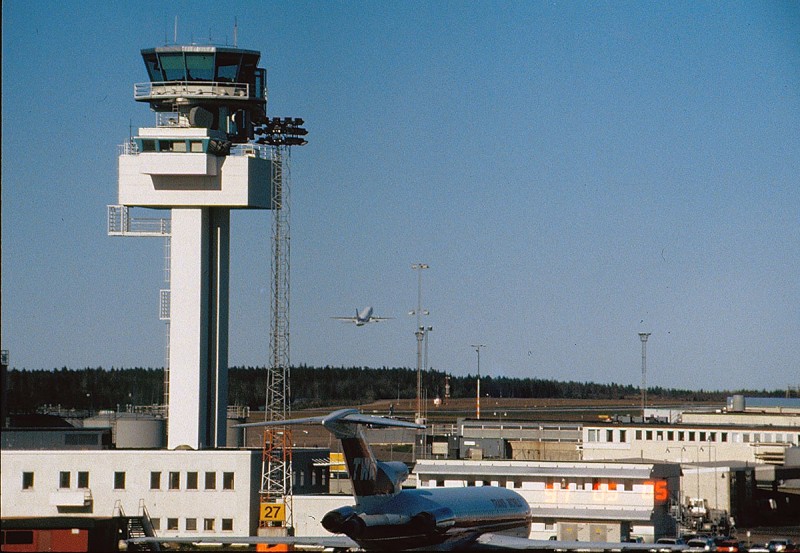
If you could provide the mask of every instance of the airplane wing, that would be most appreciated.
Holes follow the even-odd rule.
[[[480,548],[500,550],[527,550],[598,553],[603,552],[644,552],[667,553],[682,551],[686,549],[687,545],[675,545],[644,543],[598,542],[546,540],[537,540],[492,533],[487,533],[478,537],[474,544],[476,548]]]
[[[650,544],[644,543],[592,542],[543,540],[538,540],[491,533],[480,535],[468,550],[532,550],[558,552],[603,553],[609,552],[670,553],[686,550],[687,546],[683,545]],[[130,538],[124,541],[130,546],[137,546],[168,543],[173,544],[204,545],[232,545],[237,544],[256,545],[260,544],[275,545],[281,544],[317,547],[338,550],[360,550],[358,543],[343,535],[330,535],[332,536],[310,537],[289,536],[283,537],[220,537],[216,538],[190,537],[173,538],[165,537],[146,537]]]
[[[345,322],[352,322],[354,323],[358,321],[357,317],[330,317],[331,319],[338,320]]]
[[[327,549],[342,550],[361,550],[357,543],[344,535],[332,535],[317,537],[300,537],[296,536],[274,537],[261,536],[255,537],[220,537],[214,538],[206,537],[140,537],[124,540],[127,545],[136,547],[154,544],[174,544],[203,545],[208,546],[217,545],[221,546],[239,544],[252,546],[261,544],[272,545],[281,545],[279,544],[319,547]]]

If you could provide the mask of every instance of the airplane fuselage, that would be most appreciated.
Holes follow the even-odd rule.
[[[443,488],[404,490],[391,497],[373,496],[356,508],[362,513],[348,525],[345,533],[366,550],[452,550],[469,546],[479,535],[489,532],[527,538],[530,533],[531,519],[529,505],[518,493],[505,488],[486,486],[463,488]]]

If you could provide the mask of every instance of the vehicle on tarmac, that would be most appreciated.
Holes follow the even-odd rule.
[[[714,539],[709,537],[696,537],[687,542],[687,551],[695,553],[712,552],[718,551]]]

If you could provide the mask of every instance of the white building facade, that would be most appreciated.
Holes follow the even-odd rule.
[[[531,538],[590,541],[622,541],[634,536],[642,537],[648,543],[660,537],[675,534],[677,524],[670,514],[670,506],[679,499],[680,468],[674,464],[595,462],[477,461],[419,460],[415,468],[420,487],[461,487],[491,485],[512,488],[525,498],[531,506],[532,520]]]
[[[0,507],[4,517],[50,517],[62,515],[94,517],[108,517],[116,514],[137,515],[145,508],[159,537],[253,536],[258,525],[259,491],[261,475],[261,450],[204,450],[200,451],[130,450],[69,451],[63,450],[1,450],[0,456],[2,492]]]

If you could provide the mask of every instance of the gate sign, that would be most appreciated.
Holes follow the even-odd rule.
[[[260,503],[260,521],[285,521],[285,504],[279,503]]]

